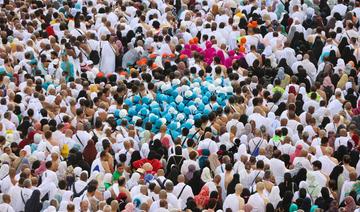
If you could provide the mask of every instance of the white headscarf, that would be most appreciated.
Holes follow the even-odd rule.
[[[31,147],[28,145],[27,144],[24,148],[24,149],[26,153],[26,157],[29,157],[31,154]]]
[[[137,185],[138,185],[138,181],[139,181],[141,176],[139,175],[141,174],[134,172],[136,173],[133,173],[131,177],[127,183],[126,186],[128,190],[132,190],[130,189],[132,188]]]
[[[75,177],[79,177],[82,171],[82,168],[80,167],[75,167],[74,170]]]
[[[147,143],[145,143],[141,146],[141,150],[140,153],[142,158],[147,158],[150,151],[149,146]]]
[[[211,177],[210,169],[207,167],[205,167],[202,172],[201,176],[201,180],[206,183],[209,182],[210,182],[214,179]]]
[[[247,150],[247,148],[245,144],[243,143],[241,143],[238,149],[238,152],[234,154],[234,158],[238,160],[240,160],[240,158],[242,155],[246,155],[246,156],[248,155]]]

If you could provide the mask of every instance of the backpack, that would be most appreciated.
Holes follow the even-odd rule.
[[[255,157],[259,155],[259,151],[260,147],[263,142],[263,139],[260,140],[262,141],[260,141],[256,144],[255,148],[251,154],[251,156],[254,156]],[[255,144],[254,140],[253,143]]]

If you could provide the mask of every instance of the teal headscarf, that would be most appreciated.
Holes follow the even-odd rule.
[[[310,212],[315,212],[318,207],[317,205],[313,205],[310,210]]]
[[[298,206],[296,204],[292,203],[289,208],[289,212],[296,212],[298,210]]]
[[[284,4],[283,4],[280,2],[278,2],[276,6],[275,13],[277,15],[278,19],[280,19],[282,14],[285,10],[285,8]]]

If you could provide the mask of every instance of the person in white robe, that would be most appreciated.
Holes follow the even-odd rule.
[[[115,62],[116,55],[116,51],[109,41],[105,40],[106,38],[106,36],[102,36],[102,42],[101,40],[99,45],[100,63],[100,68],[99,66],[100,71],[107,75],[115,72],[116,60]]]
[[[11,205],[9,204],[13,201],[17,201],[15,200],[11,200],[11,199],[10,195],[6,194],[3,194],[2,197],[2,203],[0,205],[0,210],[6,212],[15,212],[15,211]]]
[[[273,158],[270,159],[270,169],[271,171],[274,175],[276,184],[278,185],[279,184],[284,181],[284,173],[288,171],[286,167],[285,168],[285,163],[281,160],[279,158],[281,154],[282,153],[278,150],[275,150],[273,154]]]
[[[192,189],[189,185],[185,184],[185,178],[183,175],[179,175],[178,178],[178,183],[175,187],[174,185],[173,194],[180,200],[181,208],[182,209],[184,209],[186,206],[187,199],[191,197],[193,198],[194,196]]]
[[[256,193],[251,195],[249,199],[247,204],[251,205],[253,207],[252,212],[264,212],[267,204],[269,201],[268,197],[266,196],[264,192],[265,188],[265,184],[262,182],[258,182],[256,185]]]
[[[349,180],[345,180],[345,181],[342,186],[340,194],[339,202],[344,202],[342,201],[346,198],[345,197],[349,195],[349,194],[353,189],[353,185],[356,183],[357,179],[356,172],[353,172],[348,175],[350,175],[350,179]]]
[[[329,176],[333,170],[336,165],[338,164],[336,159],[331,157],[332,153],[332,151],[331,147],[327,147],[325,151],[325,155],[320,156],[318,159],[321,162],[322,166],[321,171],[325,174]]]
[[[229,208],[233,211],[239,211],[243,210],[244,204],[245,204],[244,200],[241,196],[242,190],[243,192],[243,187],[241,184],[237,184],[235,187],[235,193],[228,195],[225,199],[223,205],[223,210],[225,211]]]

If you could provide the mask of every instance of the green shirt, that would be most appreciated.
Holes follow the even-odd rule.
[[[120,173],[116,170],[113,174],[113,181],[117,181],[122,175],[122,173]]]

